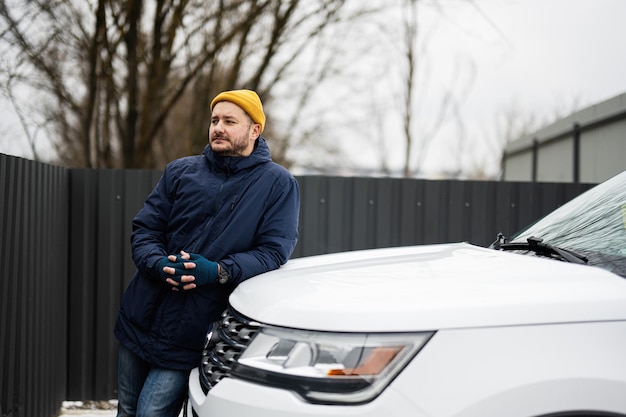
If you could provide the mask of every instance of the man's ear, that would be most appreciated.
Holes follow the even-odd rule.
[[[251,137],[251,139],[256,140],[260,136],[261,130],[260,124],[255,124],[257,123],[253,124],[253,128],[250,135]]]

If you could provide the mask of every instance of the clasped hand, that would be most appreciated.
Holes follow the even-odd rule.
[[[165,282],[171,286],[174,291],[185,290],[190,290],[203,285],[216,282],[218,271],[218,264],[205,258],[200,255],[181,251],[179,255],[169,255],[157,263],[157,270],[160,276]]]

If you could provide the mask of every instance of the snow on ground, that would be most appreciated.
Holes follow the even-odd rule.
[[[59,417],[103,417],[110,416],[115,417],[117,412],[117,400],[111,400],[109,401],[65,401],[63,402]]]
[[[115,417],[117,413],[117,400],[111,400],[107,401],[64,401],[58,417]],[[182,410],[180,415],[182,417]]]

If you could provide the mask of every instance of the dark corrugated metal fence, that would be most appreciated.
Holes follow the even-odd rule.
[[[70,176],[71,199],[70,204],[69,250],[70,256],[69,318],[68,379],[67,399],[106,399],[115,398],[116,380],[117,343],[112,334],[116,312],[123,292],[134,271],[130,246],[131,220],[143,204],[144,200],[156,183],[162,172],[143,170],[95,170],[73,169]]]
[[[421,180],[415,179],[332,177],[311,176],[298,178],[301,188],[300,240],[293,257],[379,247],[466,241],[485,246],[494,241],[498,232],[511,234],[559,206],[590,187],[586,185],[543,183],[510,183],[487,181]]]
[[[3,416],[53,416],[66,394],[67,379],[68,309],[68,233],[69,171],[63,168],[40,164],[0,154],[0,384],[0,408]]]
[[[134,271],[130,251],[130,222],[159,178],[161,171],[66,169],[0,154],[0,376],[0,408],[2,416],[53,416],[63,400],[101,400],[116,398],[117,346],[112,330],[120,298]],[[590,187],[584,184],[514,183],[471,181],[438,181],[405,179],[304,176],[298,178],[301,189],[300,239],[293,256],[297,257],[348,250],[405,245],[465,241],[486,246],[494,240],[498,232],[509,234],[530,223]]]

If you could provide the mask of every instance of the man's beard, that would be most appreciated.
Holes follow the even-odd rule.
[[[211,143],[211,148],[215,154],[223,157],[227,156],[231,157],[242,156],[248,145],[245,140],[232,140],[221,135],[217,136],[217,135],[212,138]],[[212,145],[214,138],[219,138],[231,144],[231,149],[224,148],[224,149],[215,150]]]

